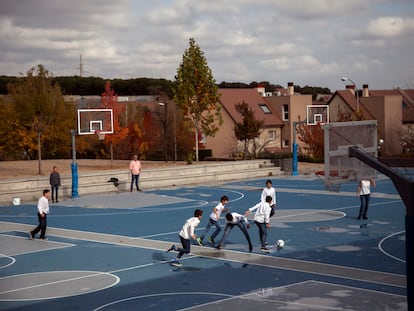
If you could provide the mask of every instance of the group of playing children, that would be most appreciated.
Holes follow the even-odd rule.
[[[240,228],[247,240],[249,247],[249,252],[252,252],[253,248],[248,231],[250,225],[246,216],[255,211],[254,221],[259,230],[259,234],[261,245],[261,252],[268,253],[269,249],[266,247],[267,241],[267,229],[270,228],[270,217],[274,214],[276,206],[276,195],[275,190],[272,186],[272,181],[267,179],[266,186],[262,192],[260,202],[247,210],[244,215],[235,212],[229,213],[227,208],[225,207],[229,200],[227,196],[222,196],[219,204],[213,208],[204,231],[198,238],[194,232],[195,228],[199,225],[203,212],[199,209],[194,210],[194,216],[186,220],[179,234],[182,247],[177,247],[173,244],[167,251],[178,251],[178,255],[170,264],[174,266],[181,266],[180,259],[184,254],[190,253],[191,239],[196,240],[199,245],[203,247],[203,241],[210,228],[215,226],[215,231],[208,239],[211,244],[218,249],[223,248],[227,237],[233,228],[236,226]],[[226,222],[224,233],[219,243],[216,244],[215,239],[222,229],[219,220],[222,212],[228,212],[225,216]]]

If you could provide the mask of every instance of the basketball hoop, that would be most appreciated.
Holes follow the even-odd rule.
[[[104,140],[105,138],[105,133],[100,132],[102,131],[97,130],[94,132],[98,135],[99,139],[100,140]]]

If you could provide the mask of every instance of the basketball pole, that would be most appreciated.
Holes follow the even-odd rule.
[[[79,197],[78,190],[78,174],[76,158],[76,130],[71,129],[72,143],[72,161],[71,165],[72,181],[72,188],[71,197],[74,198]]]
[[[407,287],[406,285],[408,311],[414,311],[414,298],[412,294],[414,290],[413,282],[414,280],[414,268],[412,265],[414,262],[414,258],[412,250],[414,239],[414,182],[403,175],[391,169],[374,157],[367,154],[356,147],[349,147],[349,157],[354,157],[387,176],[391,179],[406,207],[405,226],[405,232],[406,240],[405,238],[406,256],[406,277]]]
[[[292,155],[292,176],[298,176],[298,145],[296,142],[297,131],[297,127],[298,125],[308,123],[305,121],[296,121],[294,122],[293,123],[293,132]]]

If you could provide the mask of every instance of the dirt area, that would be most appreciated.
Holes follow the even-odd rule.
[[[28,160],[24,161],[0,161],[0,175],[2,179],[8,179],[38,176],[39,161],[35,160]],[[82,159],[77,160],[79,174],[107,170],[128,170],[129,166],[129,160],[114,160],[111,164],[111,160]],[[63,175],[71,175],[71,166],[72,160],[41,160],[41,172],[40,176],[48,176],[50,173],[54,165],[58,166],[59,172]],[[306,163],[300,162],[298,166],[299,173],[307,175],[319,170],[323,170],[323,164]],[[186,165],[186,162],[167,162],[142,161],[143,170],[152,168],[182,165]],[[209,163],[218,163],[216,162],[200,162],[204,164]]]

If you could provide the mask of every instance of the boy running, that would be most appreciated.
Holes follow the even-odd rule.
[[[205,236],[213,225],[217,228],[216,229],[213,234],[209,237],[209,241],[211,242],[213,246],[215,245],[215,241],[214,240],[220,232],[221,230],[221,226],[219,222],[220,216],[222,212],[227,212],[229,208],[225,208],[225,205],[229,203],[228,202],[229,200],[227,196],[223,195],[221,198],[220,203],[215,207],[214,207],[212,212],[210,215],[208,223],[205,229],[201,235],[197,239],[197,243],[201,246],[203,246],[203,240]]]
[[[194,216],[188,219],[187,219],[180,232],[179,235],[182,246],[182,248],[178,248],[173,244],[166,252],[173,251],[177,251],[179,252],[176,258],[170,264],[178,267],[182,265],[179,260],[184,254],[190,253],[191,242],[191,238],[196,239],[196,235],[195,235],[194,231],[200,222],[203,212],[202,210],[196,209],[194,212]]]
[[[250,225],[246,217],[242,215],[235,212],[231,213],[227,213],[226,216],[226,225],[224,233],[222,238],[217,248],[220,249],[224,247],[226,239],[229,234],[234,227],[235,226],[239,227],[241,231],[242,231],[248,242],[249,246],[249,252],[252,252],[253,247],[247,229],[249,229]]]
[[[266,247],[267,233],[267,229],[270,228],[270,216],[272,201],[272,196],[266,196],[265,203],[261,202],[250,208],[245,212],[245,216],[249,215],[252,211],[256,210],[254,218],[256,224],[259,230],[259,235],[261,243],[261,252],[269,253],[269,251]]]

